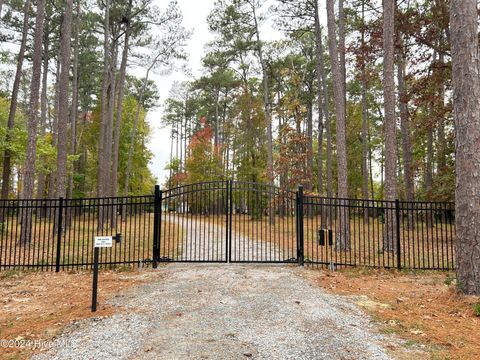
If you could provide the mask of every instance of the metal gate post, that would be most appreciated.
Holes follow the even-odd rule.
[[[297,257],[299,266],[304,266],[304,232],[303,228],[304,224],[303,219],[304,214],[303,203],[304,199],[303,194],[303,186],[299,185],[297,193],[297,210],[296,214],[297,220]]]
[[[397,265],[397,269],[400,270],[401,268],[401,255],[400,226],[400,207],[399,201],[397,198],[395,201],[395,206],[396,226],[396,247]]]
[[[157,263],[160,257],[160,227],[161,205],[161,193],[159,185],[155,185],[154,198],[154,218],[153,241],[153,268],[157,268]]]
[[[61,239],[63,227],[62,223],[63,211],[63,197],[60,197],[59,200],[58,216],[57,229],[57,238],[56,259],[56,270],[54,271],[59,272],[60,270],[60,266],[61,246]]]
[[[229,244],[228,249],[228,262],[231,262],[232,244],[232,224],[233,204],[233,182],[230,178],[229,182],[229,224],[228,228],[229,228],[228,236],[229,236],[228,240]]]
[[[229,199],[229,186],[230,181],[226,179],[225,183],[226,187],[225,192],[225,227],[226,231],[225,238],[225,262],[229,263],[230,255],[229,257],[230,252],[229,247],[230,232],[229,223],[229,203],[228,205]]]

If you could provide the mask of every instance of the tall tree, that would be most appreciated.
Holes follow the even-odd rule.
[[[339,0],[338,5],[338,43],[339,61],[341,72],[341,78],[343,89],[343,93],[345,105],[346,108],[346,45],[345,47],[346,38],[345,40],[346,34],[345,26],[346,24],[346,18],[344,4],[344,0]]]
[[[456,237],[456,264],[459,289],[468,294],[480,295],[480,170],[480,85],[477,0],[452,0],[450,17],[451,27],[453,78],[453,96],[455,127],[456,169],[455,213]]]
[[[34,42],[32,77],[30,90],[29,109],[28,134],[27,146],[23,180],[22,199],[32,199],[34,191],[35,169],[37,145],[38,112],[39,104],[39,94],[41,78],[42,60],[42,46],[44,22],[44,0],[37,0],[36,18]],[[27,209],[22,214],[22,221],[21,242],[26,243],[30,241],[31,233],[32,212]]]
[[[327,0],[327,12],[328,34],[329,49],[332,72],[334,96],[335,100],[336,128],[337,164],[338,181],[338,190],[337,194],[339,198],[348,198],[347,154],[346,153],[346,113],[344,97],[344,89],[342,79],[342,72],[339,61],[339,56],[337,44],[334,7],[334,0]],[[341,250],[350,249],[349,217],[345,211],[339,210],[339,217],[336,241],[337,248]]]
[[[73,157],[76,153],[77,147],[77,126],[78,108],[79,78],[78,74],[79,64],[79,39],[81,16],[81,7],[80,0],[76,0],[76,12],[74,24],[74,53],[72,85],[72,103],[70,117],[70,130],[71,134],[70,147],[70,153]],[[74,177],[74,169],[72,168],[68,177],[68,198],[72,198],[74,183],[73,179]]]
[[[146,108],[145,100],[147,93],[150,73],[161,67],[166,71],[170,70],[176,61],[185,59],[186,57],[184,50],[186,40],[190,37],[190,32],[185,29],[182,25],[183,16],[176,1],[172,1],[158,17],[157,22],[163,36],[159,38],[150,45],[151,49],[151,53],[144,61],[147,68],[145,77],[142,82],[139,94],[133,129],[130,138],[127,163],[124,182],[124,196],[128,195],[133,159],[134,146],[136,141],[138,121],[140,114],[142,108]]]
[[[318,119],[317,162],[317,191],[319,194],[323,194],[323,133],[324,125],[323,120],[324,114],[328,114],[328,103],[324,103],[324,95],[326,91],[323,81],[324,71],[325,73],[323,54],[322,31],[319,16],[318,0],[314,0],[314,21],[316,60],[316,73],[318,86],[317,101],[318,110],[319,114]]]
[[[256,50],[262,70],[263,84],[265,116],[265,120],[267,127],[267,177],[271,185],[273,185],[273,146],[272,123],[271,115],[270,96],[268,73],[266,61],[263,52],[263,45],[260,36],[260,30],[258,20],[257,10],[260,6],[260,2],[257,0],[246,0],[251,7],[256,39]]]
[[[59,98],[58,121],[57,162],[57,177],[56,181],[57,193],[59,197],[66,197],[67,173],[67,144],[68,134],[69,112],[69,79],[71,60],[71,38],[72,22],[73,0],[65,0],[64,12],[62,25],[62,29],[60,43],[60,67],[61,65],[59,84]]]
[[[106,190],[105,185],[109,167],[109,159],[107,159],[105,155],[106,151],[106,141],[108,129],[108,91],[110,79],[110,48],[109,44],[110,40],[110,1],[106,0],[104,4],[104,22],[103,26],[104,30],[104,36],[103,51],[104,55],[103,64],[103,74],[101,100],[101,120],[98,144],[98,159],[97,182],[97,195],[101,197],[105,196]]]
[[[413,166],[413,158],[408,110],[407,106],[408,102],[405,84],[406,71],[405,56],[402,42],[400,41],[398,57],[397,73],[399,97],[400,119],[401,125],[402,145],[403,167],[403,176],[405,191],[405,199],[410,202],[414,201],[414,189]],[[409,216],[408,221],[408,228],[413,228],[413,216]]]
[[[397,195],[397,188],[396,184],[397,178],[397,153],[396,130],[395,97],[394,64],[394,24],[395,0],[383,0],[383,46],[384,50],[383,73],[384,101],[384,110],[385,114],[384,118],[385,144],[385,199],[392,201],[396,199]],[[386,212],[386,224],[384,232],[384,250],[389,251],[396,251],[396,243],[394,240],[395,218],[393,210]]]
[[[3,156],[2,185],[1,199],[7,199],[9,194],[10,189],[11,161],[12,153],[9,146],[8,146],[10,142],[14,126],[15,116],[17,108],[19,89],[22,75],[22,71],[25,53],[28,31],[29,17],[31,5],[31,0],[26,0],[24,7],[24,15],[20,48],[17,59],[17,65],[10,103],[10,107],[7,125],[7,129],[5,142],[7,145],[5,148]],[[1,215],[3,221],[3,211]]]
[[[366,30],[365,17],[365,1],[363,0],[361,6],[361,55],[360,65],[361,71],[361,91],[362,113],[362,196],[364,199],[368,199],[368,187],[369,175],[367,162],[368,158],[368,118],[367,95],[367,84],[366,61],[366,51],[365,34]],[[368,221],[369,217],[365,216],[366,220]]]
[[[118,170],[119,148],[122,115],[123,111],[123,104],[126,75],[126,71],[129,51],[131,30],[132,24],[131,14],[132,0],[129,0],[123,22],[125,27],[124,32],[124,39],[121,64],[120,67],[117,90],[118,92],[116,106],[116,114],[113,143],[112,156],[111,183],[111,196],[117,196],[118,188]]]
[[[48,78],[50,54],[50,31],[51,27],[49,23],[51,19],[49,15],[48,6],[46,6],[43,36],[43,65],[42,74],[40,115],[39,132],[40,136],[44,137],[46,133],[48,109]],[[45,197],[46,173],[43,169],[38,170],[37,183],[37,193],[36,198],[40,199]],[[41,157],[41,162],[47,161],[46,156]]]

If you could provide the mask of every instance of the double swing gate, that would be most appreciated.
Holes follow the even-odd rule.
[[[283,191],[276,187],[257,183],[233,181],[216,181],[182,186],[162,192],[156,189],[156,196],[160,201],[158,240],[154,246],[154,259],[160,261],[197,262],[236,262],[283,263],[296,262],[299,256],[296,232],[296,194],[291,191]]]
[[[93,240],[95,236],[120,235],[122,242],[104,250],[100,254],[100,266],[142,266],[147,263],[178,262],[287,263],[307,264],[335,268],[346,266],[407,269],[454,270],[455,247],[454,204],[447,202],[413,202],[328,198],[304,194],[301,186],[294,192],[265,184],[229,180],[206,182],[181,186],[163,191],[156,185],[154,195],[107,198],[30,200],[0,200],[0,270],[37,268],[44,270],[77,269],[91,267],[93,262]]]
[[[301,186],[295,192],[264,184],[235,181],[222,181],[187,185],[161,192],[157,189],[156,197],[160,203],[158,241],[154,243],[154,259],[158,261],[207,262],[251,262],[308,264],[333,268],[355,266],[384,268],[449,270],[454,269],[454,204],[447,202],[417,202],[328,198],[304,194]]]

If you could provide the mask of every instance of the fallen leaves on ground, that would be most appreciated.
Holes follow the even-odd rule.
[[[431,353],[433,359],[480,359],[480,317],[475,316],[472,306],[480,301],[479,297],[461,295],[456,292],[454,285],[448,285],[453,274],[428,272],[410,273],[385,271],[345,270],[338,272],[320,272],[312,271],[308,274],[316,283],[333,293],[352,296],[353,300],[371,314],[382,324],[383,332],[394,333],[407,340],[406,345],[424,345]]]
[[[101,317],[111,315],[116,309],[107,304],[106,300],[113,297],[123,289],[141,282],[155,273],[134,270],[125,272],[111,271],[106,270],[99,273],[98,305],[96,314],[91,312],[92,273],[88,271],[76,272],[65,271],[60,273],[48,272],[30,272],[26,273],[8,272],[0,273],[0,340],[29,340],[46,341],[54,339],[59,334],[65,326],[73,322],[90,317]],[[33,350],[28,347],[13,347],[9,348],[2,348],[0,352],[0,359],[14,359],[27,357]]]

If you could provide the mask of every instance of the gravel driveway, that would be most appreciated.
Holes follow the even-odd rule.
[[[177,226],[180,228],[185,227],[187,231],[179,231],[181,234],[177,246],[177,253],[174,260],[189,261],[208,260],[221,261],[225,261],[227,256],[225,246],[226,229],[222,223],[216,223],[214,224],[194,218],[188,217],[180,217],[176,214],[170,214],[168,213],[163,215],[163,222],[169,226]],[[277,239],[271,242],[258,240],[251,236],[248,237],[238,232],[234,232],[232,236],[230,253],[231,261],[280,261],[287,260],[295,256],[296,249],[282,249],[281,244],[282,239]]]
[[[116,298],[113,303],[123,308],[118,313],[108,318],[86,320],[70,326],[61,338],[69,341],[69,346],[40,355],[36,359],[260,359],[390,359],[386,348],[399,345],[397,340],[380,335],[366,315],[347,298],[328,294],[305,277],[307,270],[292,266],[284,266],[225,264],[172,264],[158,269],[149,282],[129,290]]]

